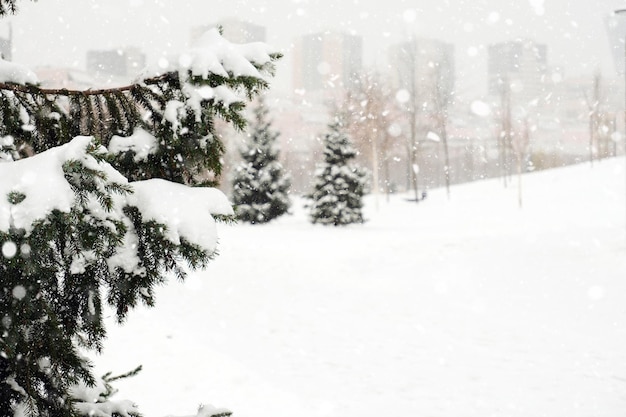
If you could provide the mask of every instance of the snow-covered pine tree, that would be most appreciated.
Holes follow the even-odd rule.
[[[368,188],[367,175],[365,170],[352,161],[356,156],[356,151],[351,142],[340,119],[336,119],[328,126],[329,130],[323,138],[324,150],[324,162],[319,165],[315,173],[314,190],[305,197],[312,200],[310,204],[310,218],[313,223],[338,226],[354,223],[363,223],[362,209],[363,205],[362,199]]]
[[[137,304],[154,305],[154,288],[173,276],[183,280],[188,269],[200,268],[216,255],[215,220],[233,218],[233,211],[225,196],[200,178],[218,178],[223,145],[212,129],[217,117],[243,129],[245,103],[268,87],[265,75],[273,73],[273,61],[280,57],[262,44],[233,45],[221,37],[218,31],[210,31],[200,38],[196,46],[180,57],[181,69],[141,80],[134,84],[117,88],[81,91],[40,88],[33,73],[20,65],[0,60],[0,316],[0,410],[3,416],[29,416],[56,417],[137,415],[137,411],[131,402],[112,402],[104,389],[99,391],[89,362],[80,352],[99,351],[106,333],[101,314],[106,303],[114,308],[120,323]],[[0,16],[15,12],[16,0],[0,0]]]
[[[243,221],[255,224],[268,222],[286,213],[290,206],[289,194],[290,184],[290,179],[279,162],[279,152],[276,140],[280,134],[273,130],[268,115],[269,111],[263,99],[259,99],[254,111],[254,118],[251,122],[248,137],[240,152],[243,160],[236,169],[233,184],[233,201],[237,218]]]

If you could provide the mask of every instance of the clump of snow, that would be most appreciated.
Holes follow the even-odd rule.
[[[4,382],[10,386],[13,390],[25,396],[27,395],[26,391],[19,385],[15,379],[14,375],[10,375],[12,376],[7,377]]]
[[[28,412],[29,410],[27,404],[23,403],[19,403],[13,406],[13,417],[27,417],[29,416]]]
[[[158,142],[156,138],[142,128],[136,128],[131,136],[126,137],[118,136],[113,136],[108,146],[108,149],[110,153],[115,155],[126,152],[131,151],[135,154],[133,158],[135,162],[146,160],[149,155],[155,153],[158,149]]]
[[[139,413],[137,406],[132,401],[126,400],[119,401],[110,401],[95,403],[87,403],[83,402],[74,404],[75,409],[82,415],[87,415],[91,417],[110,417],[116,414],[125,417],[131,417]]]
[[[76,400],[89,403],[98,401],[107,391],[104,383],[100,380],[98,380],[95,385],[90,387],[83,384],[78,384],[71,387],[70,392],[71,396]]]
[[[226,86],[220,85],[213,89],[217,101],[222,102],[226,107],[233,103],[237,102],[242,101],[242,98],[240,97],[234,92]]]
[[[0,165],[0,176],[3,180],[0,184],[0,230],[6,232],[13,226],[30,232],[34,221],[43,219],[55,209],[64,212],[69,212],[73,203],[75,195],[65,177],[63,169],[64,163],[70,160],[78,160],[89,168],[100,169],[99,163],[91,156],[85,153],[93,138],[88,137],[77,137],[67,144],[52,149],[32,157]],[[25,195],[24,201],[14,204],[8,202],[9,193],[19,193]],[[125,178],[109,167],[106,174],[117,173],[115,180],[126,182]]]
[[[237,93],[226,86],[222,85],[212,88],[207,86],[202,86],[197,88],[192,85],[187,84],[183,86],[183,91],[187,99],[185,103],[188,107],[195,111],[197,120],[199,121],[201,112],[201,101],[213,99],[224,106],[227,107],[234,103],[243,101],[243,98],[238,95]],[[166,106],[166,113],[165,117],[169,122],[171,117],[176,115],[176,113],[169,113],[171,114],[168,118]]]
[[[178,117],[181,110],[184,111],[184,103],[177,100],[170,100],[166,105],[164,112],[164,119],[169,122],[172,126],[175,131],[179,124],[179,119]]]
[[[97,259],[96,254],[92,251],[84,251],[79,254],[75,255],[70,266],[70,274],[81,274],[86,271],[86,267],[89,263],[94,261]]]
[[[6,135],[8,136],[0,137],[0,162],[8,162],[12,161],[16,159],[17,153],[14,142],[14,138],[10,135]]]
[[[137,236],[132,230],[130,222],[126,221],[125,223],[129,230],[124,237],[121,246],[117,248],[116,253],[107,260],[108,268],[112,271],[116,270],[118,267],[126,273],[130,273],[141,276],[144,276],[146,272],[144,268],[140,267],[140,260],[137,254],[136,249],[139,243]]]
[[[132,401],[126,400],[115,401],[109,400],[105,400],[104,396],[107,390],[101,380],[97,384],[92,387],[88,387],[82,384],[77,384],[70,389],[71,396],[78,401],[74,405],[75,409],[82,415],[87,415],[93,417],[110,417],[116,413],[123,417],[130,417],[134,414],[140,413],[137,407]]]
[[[216,415],[225,414],[231,414],[230,410],[222,408],[217,408],[211,405],[204,405],[204,404],[199,407],[196,417],[211,417]]]
[[[26,84],[38,84],[38,79],[34,72],[23,65],[7,61],[0,59],[0,82],[7,83],[13,83],[25,85]]]
[[[42,357],[37,361],[38,365],[39,368],[42,372],[47,373],[50,371],[51,367],[51,361],[49,357]]]
[[[200,404],[197,414],[187,417],[210,417],[220,415],[227,415],[233,413],[229,410],[224,408],[217,408],[211,405]],[[171,415],[167,417],[172,417]]]
[[[10,135],[6,135],[8,136],[1,137],[0,140],[0,146],[4,147],[13,146],[14,144],[14,138]]]
[[[203,34],[189,51],[181,55],[179,62],[181,69],[185,71],[190,70],[192,75],[206,78],[211,74],[227,77],[250,76],[263,79],[262,75],[252,63],[261,66],[271,62],[271,49],[265,44],[260,42],[238,45],[230,42],[221,36],[218,30],[213,28]]]
[[[220,191],[213,188],[197,187],[193,188],[159,179],[151,179],[132,183],[135,192],[127,197],[129,204],[138,208],[144,217],[144,221],[153,220],[168,225],[166,236],[172,243],[179,244],[181,236],[191,243],[196,244],[211,251],[215,251],[217,239],[215,224],[212,214],[217,215],[234,215],[233,210],[225,195]]]

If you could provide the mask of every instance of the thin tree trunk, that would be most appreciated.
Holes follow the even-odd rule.
[[[518,204],[519,208],[522,208],[523,204],[522,203],[522,159],[521,154],[517,159],[517,164],[518,184]]]
[[[375,138],[371,141],[372,147],[372,170],[373,184],[372,189],[374,197],[376,212],[379,208],[378,200],[379,190],[379,181],[378,158],[378,151],[377,147],[378,137],[373,137]]]
[[[446,119],[443,115],[442,117],[441,130],[441,139],[443,144],[444,150],[444,157],[445,161],[444,170],[444,174],[447,196],[448,200],[450,200],[450,162],[448,144],[447,138]]]

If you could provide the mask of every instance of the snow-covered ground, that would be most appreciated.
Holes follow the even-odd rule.
[[[443,189],[432,191],[426,201],[417,205],[395,195],[388,204],[380,197],[377,211],[372,196],[368,197],[366,225],[339,228],[310,225],[299,201],[292,215],[263,226],[220,226],[221,254],[206,271],[192,275],[184,284],[173,282],[161,289],[155,309],[137,309],[122,328],[109,323],[109,336],[96,370],[121,373],[143,363],[144,371],[134,378],[118,384],[121,397],[135,400],[146,417],[193,414],[201,402],[232,409],[235,417],[371,417],[378,416],[427,417],[503,416],[512,417],[623,417],[626,409],[626,176],[623,158],[524,176],[524,209],[517,208],[517,182],[505,189],[498,179],[454,187],[449,202]]]

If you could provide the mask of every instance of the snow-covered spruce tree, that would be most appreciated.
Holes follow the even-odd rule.
[[[351,142],[341,121],[337,119],[328,126],[329,130],[323,138],[324,150],[324,162],[319,165],[315,173],[314,190],[305,197],[312,200],[310,204],[310,218],[313,223],[338,226],[354,223],[363,223],[362,209],[363,205],[362,199],[368,188],[367,176],[366,171],[352,161],[356,156],[356,151]]]
[[[0,308],[0,416],[31,416],[54,417],[138,415],[133,403],[111,401],[106,378],[97,382],[83,353],[100,350],[106,334],[102,314],[105,303],[113,307],[120,323],[137,304],[154,305],[154,289],[172,276],[183,279],[188,268],[201,268],[216,255],[215,221],[235,216],[225,196],[200,178],[218,178],[223,145],[214,134],[213,123],[218,117],[241,129],[246,124],[242,112],[246,102],[268,87],[265,75],[273,73],[273,61],[279,57],[262,44],[232,45],[215,30],[202,35],[195,47],[180,57],[181,68],[119,88],[81,91],[41,89],[33,73],[18,65],[0,60]],[[0,16],[15,12],[15,0],[0,0]]]
[[[243,161],[236,168],[233,184],[233,202],[237,218],[243,221],[255,224],[268,222],[286,213],[290,206],[289,194],[290,180],[279,161],[279,151],[276,143],[279,133],[271,129],[271,123],[268,119],[268,110],[263,99],[259,99],[254,112],[254,118],[250,125],[250,130],[246,141],[240,152]]]

